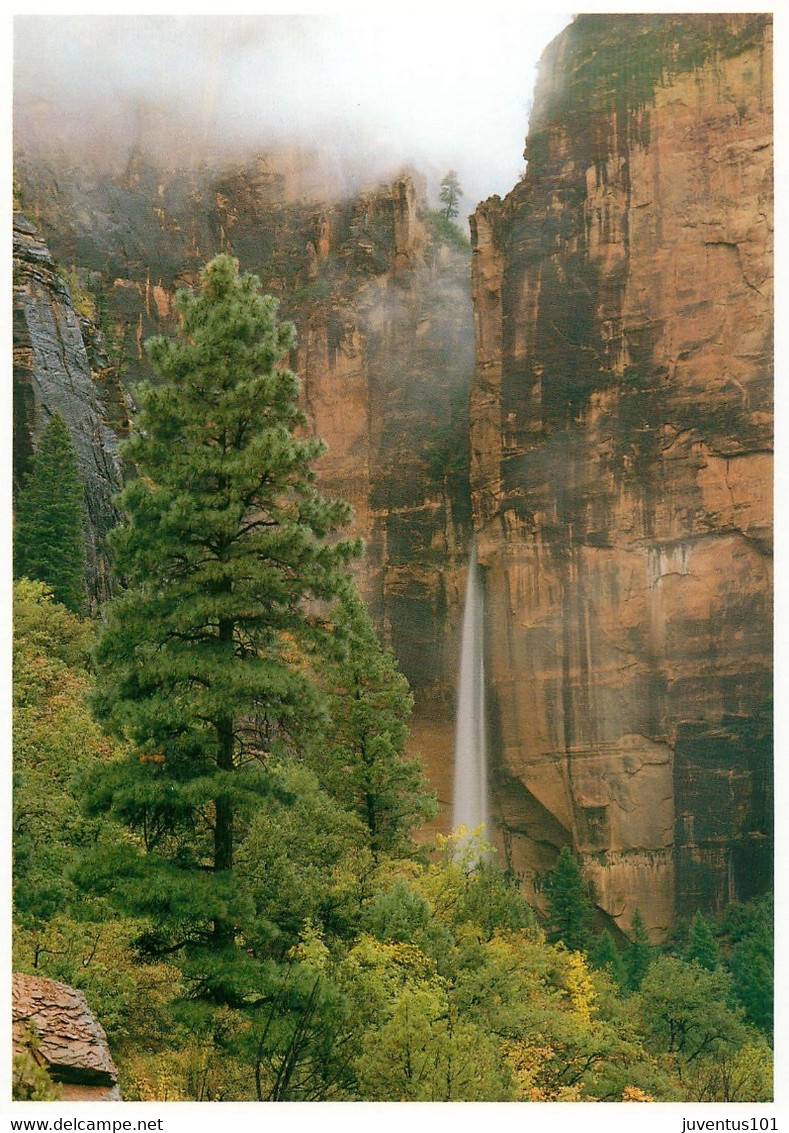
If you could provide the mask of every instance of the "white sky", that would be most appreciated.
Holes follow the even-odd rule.
[[[546,44],[572,19],[569,13],[483,11],[471,18],[462,10],[428,8],[418,13],[392,5],[362,13],[299,15],[16,16],[15,24],[14,92],[20,111],[34,98],[39,121],[56,122],[58,136],[80,129],[87,136],[134,141],[141,126],[145,137],[183,135],[183,119],[190,138],[240,142],[251,147],[290,141],[326,149],[377,174],[409,162],[425,172],[432,192],[449,167],[457,170],[465,190],[463,213],[492,193],[507,194],[525,168],[522,155],[538,60]],[[18,116],[17,143],[24,143],[28,119]]]

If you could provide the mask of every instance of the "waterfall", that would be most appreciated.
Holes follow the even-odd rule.
[[[470,831],[487,821],[487,762],[485,708],[484,654],[484,601],[477,562],[476,547],[472,546],[468,570],[462,637],[461,659],[456,722],[453,812],[453,828],[464,824]]]

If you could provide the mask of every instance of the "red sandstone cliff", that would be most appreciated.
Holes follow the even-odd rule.
[[[468,394],[473,373],[473,334],[470,289],[470,249],[460,236],[450,240],[427,211],[424,188],[414,173],[341,200],[318,157],[295,153],[263,157],[223,169],[165,169],[135,154],[116,172],[76,166],[74,155],[54,156],[49,163],[19,156],[17,171],[26,209],[36,220],[59,261],[71,267],[100,313],[106,345],[103,367],[114,384],[130,388],[147,373],[142,344],[149,335],[174,331],[173,296],[177,287],[194,282],[200,266],[219,251],[229,251],[281,301],[281,314],[296,323],[299,343],[290,364],[300,376],[310,427],[330,446],[318,469],[324,489],[349,500],[355,509],[355,533],[364,536],[367,550],[358,568],[359,582],[386,643],[392,647],[417,694],[413,749],[426,757],[443,801],[450,799],[455,676],[464,571],[471,522],[468,498]],[[18,405],[22,410],[37,374],[19,372]]]
[[[471,480],[478,555],[486,576],[491,723],[494,735],[493,792],[499,839],[528,888],[565,840],[583,853],[602,908],[626,929],[637,906],[656,934],[668,927],[674,913],[715,908],[769,885],[771,748],[772,226],[771,26],[769,16],[581,16],[553,43],[543,58],[527,144],[528,172],[508,197],[480,204],[473,222],[473,283],[477,354],[471,413]]]

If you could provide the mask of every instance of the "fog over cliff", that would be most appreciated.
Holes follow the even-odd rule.
[[[473,24],[446,11],[409,14],[389,7],[362,15],[270,15],[18,16],[14,22],[14,125],[16,150],[71,149],[73,154],[123,162],[132,146],[192,162],[204,157],[291,146],[328,151],[348,190],[410,162],[425,173],[433,194],[447,168],[457,168],[465,191],[460,216],[472,211],[478,199],[507,191],[523,170],[522,152],[537,61],[544,47],[571,18],[561,13],[492,14]]]

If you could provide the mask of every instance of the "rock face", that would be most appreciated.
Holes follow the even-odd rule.
[[[465,564],[470,534],[468,475],[468,399],[474,364],[469,248],[461,238],[450,240],[427,211],[424,187],[416,174],[404,173],[392,183],[346,197],[331,194],[326,170],[304,158],[272,155],[227,168],[166,171],[134,153],[121,171],[100,174],[63,157],[48,164],[19,156],[17,170],[25,202],[60,262],[75,265],[75,274],[101,308],[107,371],[127,389],[150,374],[141,344],[149,335],[174,331],[173,300],[177,287],[195,284],[200,266],[221,250],[237,256],[242,270],[255,271],[298,329],[298,346],[290,365],[302,378],[304,406],[312,429],[329,444],[318,471],[325,491],[348,499],[355,509],[355,532],[364,538],[367,550],[358,570],[359,584],[384,638],[394,650],[418,697],[413,748],[425,757],[443,802],[450,798],[454,693]]]
[[[14,973],[12,988],[13,1022],[12,1027],[14,1056],[32,1057],[60,1087],[60,1098],[64,1100],[85,1101],[119,1101],[118,1074],[108,1048],[104,1030],[91,1013],[84,996],[81,992],[53,980]]]
[[[121,474],[117,456],[117,438],[108,424],[68,285],[59,273],[48,249],[24,215],[14,215],[13,390],[14,425],[13,434],[13,466],[15,495],[24,480],[40,433],[56,410],[65,418],[77,455],[81,479],[85,488],[87,570],[90,599],[95,603],[107,597],[112,589],[105,538],[118,519],[111,499],[121,486]]]
[[[768,887],[771,861],[772,181],[771,23],[764,15],[581,16],[551,44],[543,59],[527,144],[528,172],[508,197],[481,204],[471,225],[477,360],[471,412],[471,486],[479,560],[485,570],[494,766],[492,790],[501,843],[529,890],[564,842],[583,854],[602,909],[625,929],[637,907],[658,936],[677,914],[714,910]]]
[[[403,177],[390,186],[360,196],[347,215],[338,209],[323,213],[315,235],[314,289],[324,284],[327,297],[311,298],[301,309],[286,295],[282,303],[299,327],[299,346],[293,366],[302,377],[305,403],[313,430],[329,444],[319,467],[325,490],[345,497],[355,506],[355,530],[366,539],[366,553],[359,571],[359,583],[378,623],[417,692],[452,709],[461,595],[459,590],[469,533],[468,474],[468,395],[474,366],[468,254],[436,239],[422,219],[424,206],[413,178]]]

